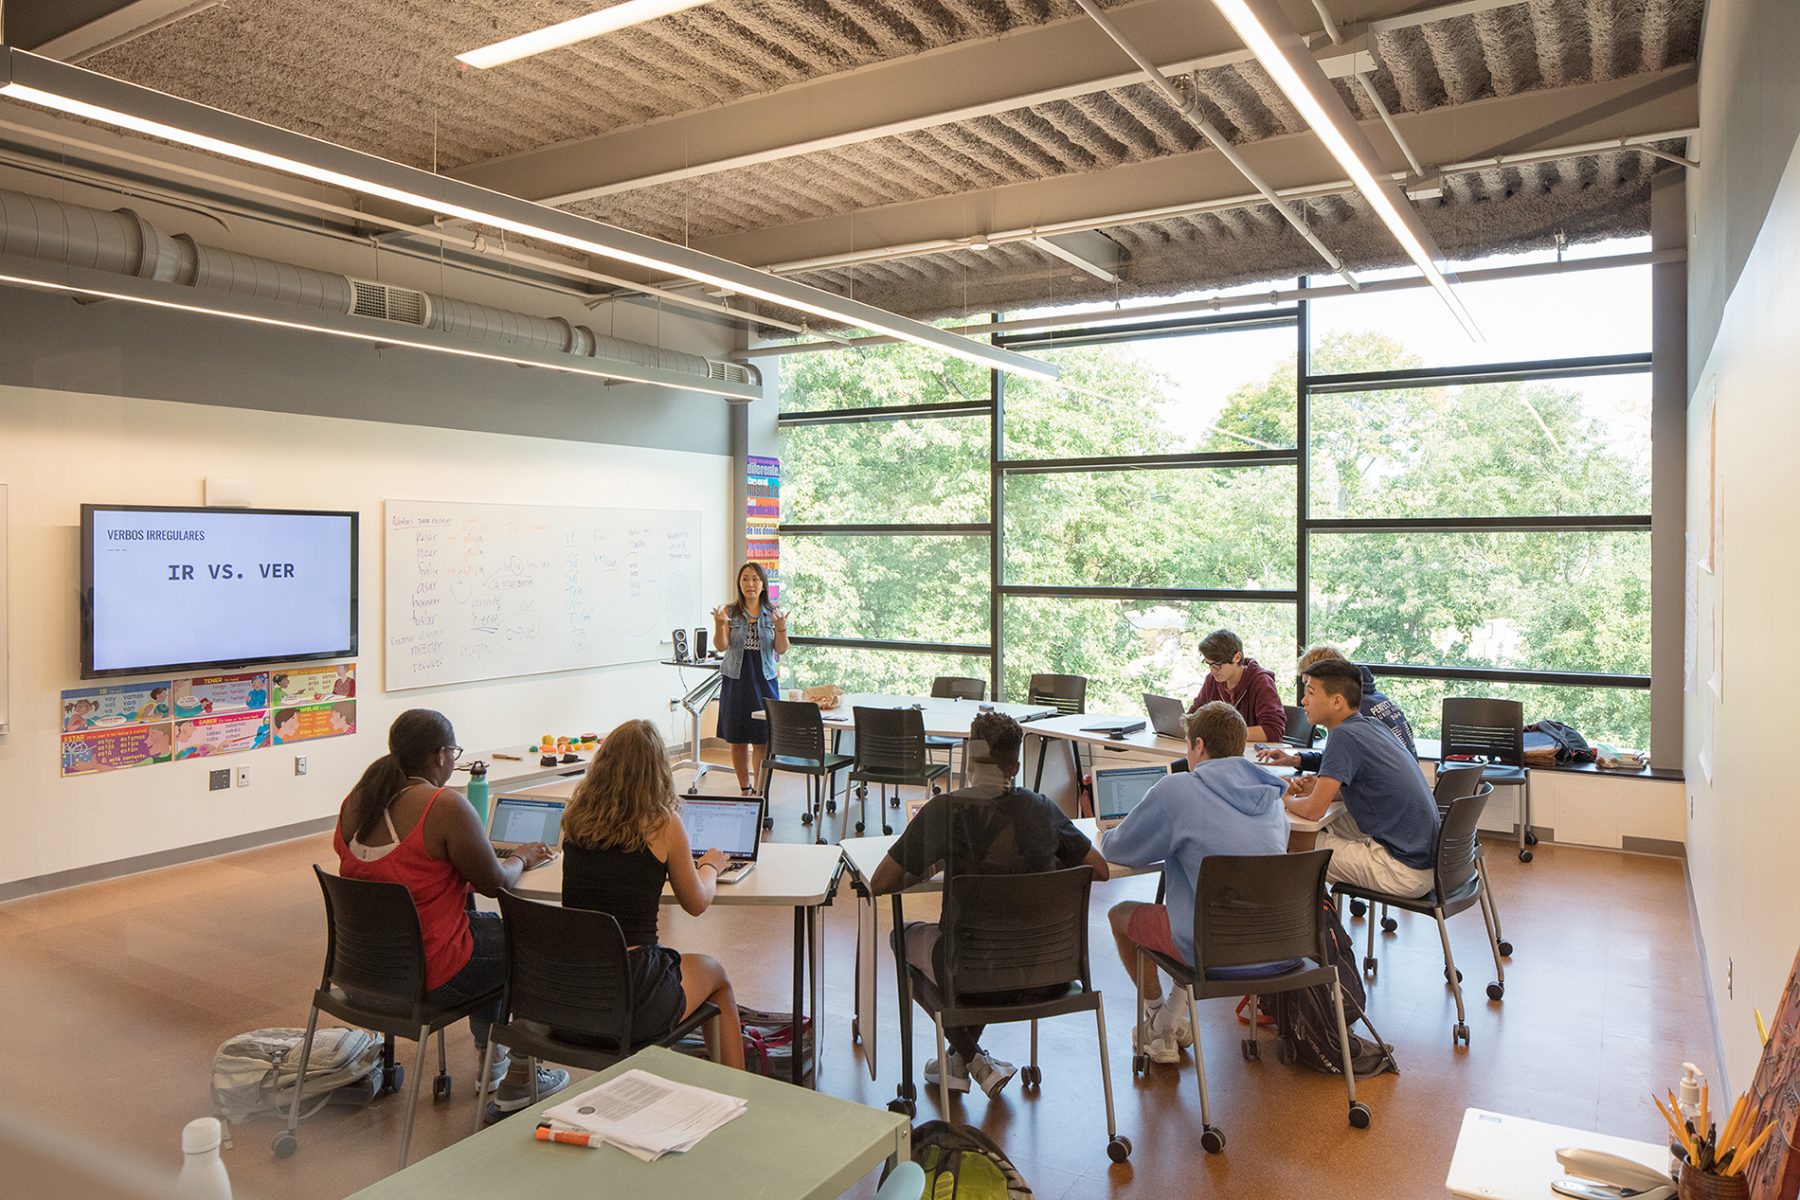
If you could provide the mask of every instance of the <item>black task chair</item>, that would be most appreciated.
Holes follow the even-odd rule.
[[[1336,883],[1333,890],[1337,898],[1352,897],[1406,911],[1430,915],[1436,919],[1444,956],[1444,975],[1454,994],[1458,1018],[1453,1028],[1453,1042],[1468,1046],[1469,1039],[1460,972],[1456,967],[1445,920],[1471,907],[1481,907],[1498,977],[1486,987],[1489,1000],[1500,1001],[1504,995],[1504,966],[1493,916],[1482,899],[1483,881],[1477,863],[1479,843],[1475,829],[1493,787],[1484,781],[1474,794],[1453,800],[1441,825],[1436,850],[1432,889],[1420,898],[1404,897],[1347,883]],[[1362,964],[1365,974],[1373,975],[1379,966],[1374,955],[1374,922],[1369,923],[1366,955]]]
[[[328,873],[315,865],[326,908],[328,939],[321,983],[314,993],[297,1074],[304,1081],[320,1011],[391,1038],[415,1039],[418,1043],[399,1155],[399,1167],[406,1167],[419,1098],[427,1047],[432,1032],[438,1035],[439,1072],[434,1080],[434,1102],[446,1101],[452,1092],[443,1032],[447,1026],[500,1000],[500,989],[445,1009],[427,1006],[425,952],[417,909],[407,888],[402,884],[351,879]],[[271,1147],[279,1159],[295,1153],[303,1087],[296,1086],[286,1129],[277,1134]]]
[[[1477,794],[1483,782],[1483,766],[1439,768],[1433,788],[1433,797],[1441,821],[1447,817],[1453,800]],[[1502,957],[1510,958],[1514,947],[1504,937],[1497,909],[1497,899],[1492,890],[1491,879],[1486,870],[1484,849],[1477,834],[1475,855],[1477,872],[1481,875],[1481,900],[1494,929],[1495,941]],[[1380,924],[1385,933],[1394,933],[1397,929],[1397,922],[1384,908]],[[1357,901],[1352,904],[1352,913],[1356,914],[1363,902]]]
[[[986,699],[986,680],[971,677],[937,676],[933,682],[929,696],[936,699],[953,699],[980,702]],[[928,752],[944,751],[946,767],[951,767],[956,749],[962,745],[962,739],[938,736],[928,736],[926,740]]]
[[[1484,782],[1497,787],[1519,788],[1518,856],[1521,862],[1530,863],[1534,855],[1529,848],[1539,842],[1531,827],[1531,802],[1529,769],[1525,766],[1523,736],[1523,707],[1521,702],[1494,698],[1449,697],[1442,703],[1441,756],[1444,766],[1478,763],[1484,766]]]
[[[1154,962],[1179,985],[1190,989],[1189,1017],[1195,1033],[1194,1049],[1202,1119],[1201,1146],[1210,1154],[1224,1149],[1225,1135],[1211,1121],[1197,1009],[1197,1000],[1252,995],[1250,1035],[1243,1044],[1246,1058],[1258,1058],[1256,997],[1328,984],[1332,989],[1349,1103],[1348,1121],[1354,1128],[1367,1128],[1372,1118],[1368,1106],[1358,1101],[1342,992],[1321,905],[1330,850],[1317,850],[1303,853],[1250,856],[1212,855],[1202,861],[1196,892],[1194,928],[1196,962],[1192,966],[1157,952],[1138,947],[1137,1046],[1145,1046],[1148,1035],[1141,980],[1145,958]],[[1220,974],[1226,969],[1292,963],[1292,968],[1254,976]],[[1133,1057],[1134,1074],[1148,1071],[1148,1055],[1140,1049]],[[1368,1025],[1377,1045],[1384,1045],[1372,1025]]]
[[[764,700],[764,710],[769,728],[769,741],[763,765],[762,790],[765,797],[764,828],[773,828],[772,807],[767,804],[774,771],[797,773],[807,777],[807,801],[802,816],[802,824],[809,827],[819,822],[818,843],[823,844],[823,813],[836,811],[835,789],[836,773],[853,763],[851,757],[828,751],[820,708],[811,701]]]
[[[1085,713],[1085,703],[1088,681],[1084,676],[1037,673],[1030,677],[1027,693],[1027,703],[1036,706],[1046,706],[1054,708],[1059,716],[1073,715]],[[1069,749],[1075,777],[1075,786],[1079,790],[1083,769],[1078,745],[1074,740],[1061,739]],[[1033,791],[1042,791],[1044,760],[1048,739],[1040,738],[1039,755],[1033,785]]]
[[[854,784],[861,811],[855,829],[859,835],[866,829],[868,784],[878,784],[885,800],[889,786],[897,790],[893,803],[898,804],[898,788],[905,786],[928,787],[934,796],[943,790],[938,781],[949,775],[949,766],[930,762],[927,753],[922,712],[915,708],[893,709],[856,706],[853,711],[856,752],[847,783]],[[884,834],[893,832],[881,806]]]
[[[1126,1162],[1132,1143],[1116,1130],[1102,995],[1093,985],[1088,952],[1088,912],[1093,869],[1085,865],[1046,873],[1007,875],[955,875],[947,881],[942,922],[944,976],[934,984],[913,964],[906,971],[910,997],[933,1017],[940,1074],[940,1104],[944,1119],[949,1120],[949,1084],[944,1027],[1031,1022],[1031,1058],[1020,1079],[1023,1085],[1037,1090],[1043,1081],[1038,1061],[1038,1020],[1088,1010],[1095,1014],[1108,1136],[1107,1154],[1113,1162]]]
[[[1286,745],[1303,749],[1309,749],[1313,743],[1316,731],[1306,714],[1304,708],[1296,706],[1284,706],[1286,721],[1285,731],[1281,740]]]
[[[721,1015],[716,1005],[705,1001],[663,1036],[642,1040],[632,1039],[637,999],[633,991],[626,939],[612,914],[531,901],[504,890],[499,897],[507,944],[507,970],[502,1021],[494,1026],[482,1064],[475,1127],[479,1131],[487,1108],[488,1082],[495,1045],[505,1045],[511,1053],[528,1055],[532,1101],[537,1101],[537,1061],[548,1060],[590,1070],[601,1070],[648,1046],[669,1046]]]

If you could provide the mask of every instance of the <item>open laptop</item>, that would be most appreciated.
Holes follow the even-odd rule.
[[[501,859],[509,858],[518,846],[540,841],[556,850],[560,845],[560,822],[567,803],[565,799],[501,796],[494,800],[490,814],[489,837],[495,853]]]
[[[1141,801],[1155,783],[1169,774],[1166,765],[1096,769],[1092,774],[1097,830],[1103,835],[1120,824]]]
[[[1182,722],[1186,707],[1179,699],[1145,692],[1142,697],[1151,726],[1156,734],[1185,741],[1185,733]]]
[[[681,815],[695,859],[707,850],[717,848],[731,861],[718,877],[720,883],[737,883],[753,869],[758,858],[763,827],[762,798],[753,796],[740,798],[687,796],[682,798]]]

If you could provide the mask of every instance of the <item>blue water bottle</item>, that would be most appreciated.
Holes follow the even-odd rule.
[[[488,763],[477,760],[470,765],[470,779],[466,791],[467,798],[480,817],[485,827],[488,818],[489,796]]]

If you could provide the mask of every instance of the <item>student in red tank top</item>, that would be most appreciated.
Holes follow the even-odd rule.
[[[551,857],[552,849],[540,843],[522,847],[504,862],[496,857],[480,817],[461,793],[446,787],[461,751],[448,718],[433,710],[416,709],[400,714],[389,730],[389,753],[372,763],[345,799],[333,838],[343,877],[404,884],[418,911],[425,951],[427,1002],[447,1006],[501,987],[505,978],[504,938],[497,914],[468,910],[464,901],[471,889],[489,897],[516,884],[523,872]],[[514,1063],[503,1053],[497,1055],[493,1073],[499,1079],[495,1104],[504,1113],[531,1103],[526,1059]],[[485,1050],[491,1025],[500,1015],[494,1009],[470,1015],[478,1055]],[[567,1086],[566,1071],[538,1070],[540,1097]]]

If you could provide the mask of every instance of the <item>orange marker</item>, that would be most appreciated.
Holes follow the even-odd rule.
[[[556,1130],[546,1124],[539,1124],[535,1130],[535,1138],[540,1141],[580,1146],[587,1148],[598,1148],[606,1143],[597,1135],[572,1131]]]

